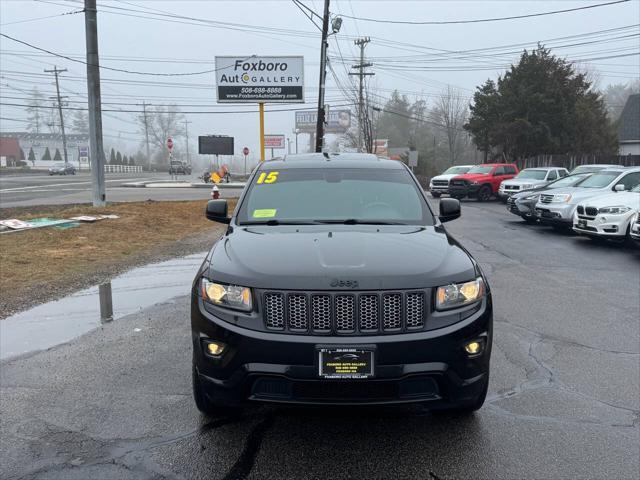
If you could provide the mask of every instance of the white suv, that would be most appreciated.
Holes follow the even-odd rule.
[[[531,188],[546,184],[568,175],[568,171],[564,168],[556,167],[542,167],[538,168],[527,168],[521,171],[513,178],[502,182],[499,187],[498,196],[501,200],[506,201],[512,195]]]
[[[640,183],[640,167],[619,167],[600,171],[593,174],[573,187],[556,189],[548,192],[542,192],[535,206],[535,213],[538,219],[543,223],[562,228],[572,228],[573,220],[577,205],[590,198],[619,191],[631,190]]]
[[[629,191],[622,191],[594,197],[578,204],[573,220],[573,230],[577,233],[594,238],[605,238],[625,240],[630,233],[631,224],[640,208],[640,184]]]

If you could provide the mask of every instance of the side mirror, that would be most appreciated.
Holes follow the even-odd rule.
[[[625,186],[622,184],[616,184],[614,187],[614,191],[619,192],[621,191],[625,191]]]
[[[461,209],[459,200],[451,198],[444,198],[440,200],[439,211],[440,209],[439,217],[440,221],[444,223],[459,218],[461,214]]]
[[[228,216],[228,207],[227,200],[223,199],[218,199],[214,200],[209,200],[207,204],[205,214],[207,219],[221,223],[229,224],[231,219]]]

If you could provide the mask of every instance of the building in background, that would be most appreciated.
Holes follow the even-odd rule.
[[[640,94],[629,95],[619,120],[618,131],[619,151],[619,155],[640,155]]]
[[[23,160],[31,169],[47,169],[55,162],[64,161],[64,150],[61,134],[52,133],[0,132],[0,145],[2,145],[2,156],[6,158],[7,166],[19,166],[18,161]],[[88,152],[89,142],[89,135],[79,134],[66,134],[68,162],[74,165],[78,170],[89,170],[89,157],[80,153]]]

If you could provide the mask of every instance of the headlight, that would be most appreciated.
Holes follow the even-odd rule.
[[[524,184],[522,185],[521,186],[521,190],[523,190],[531,188],[534,185],[530,184]]]
[[[475,280],[459,284],[451,284],[446,286],[438,287],[436,291],[436,310],[445,310],[470,304],[477,301],[483,297],[485,292],[485,287],[482,278],[478,278]]]
[[[553,198],[552,203],[561,203],[563,202],[568,203],[571,199],[571,195],[569,194],[555,194]]]
[[[252,297],[250,288],[232,285],[226,285],[215,283],[203,278],[201,285],[201,289],[202,297],[214,304],[230,308],[248,311],[252,310]]]
[[[535,194],[533,195],[529,195],[524,197],[523,200],[537,200],[539,198],[539,194]]]
[[[475,185],[479,184],[478,183],[477,181],[471,181],[470,184]]]
[[[623,214],[631,210],[631,208],[626,206],[612,206],[608,207],[604,207],[599,209],[598,211],[599,213],[608,214]]]

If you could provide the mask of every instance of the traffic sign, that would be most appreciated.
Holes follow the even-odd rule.
[[[250,152],[250,151],[248,147],[244,147],[243,150],[243,154],[244,156],[248,156]]]
[[[174,145],[173,141],[171,137],[170,136],[167,140],[167,148],[171,151]]]

